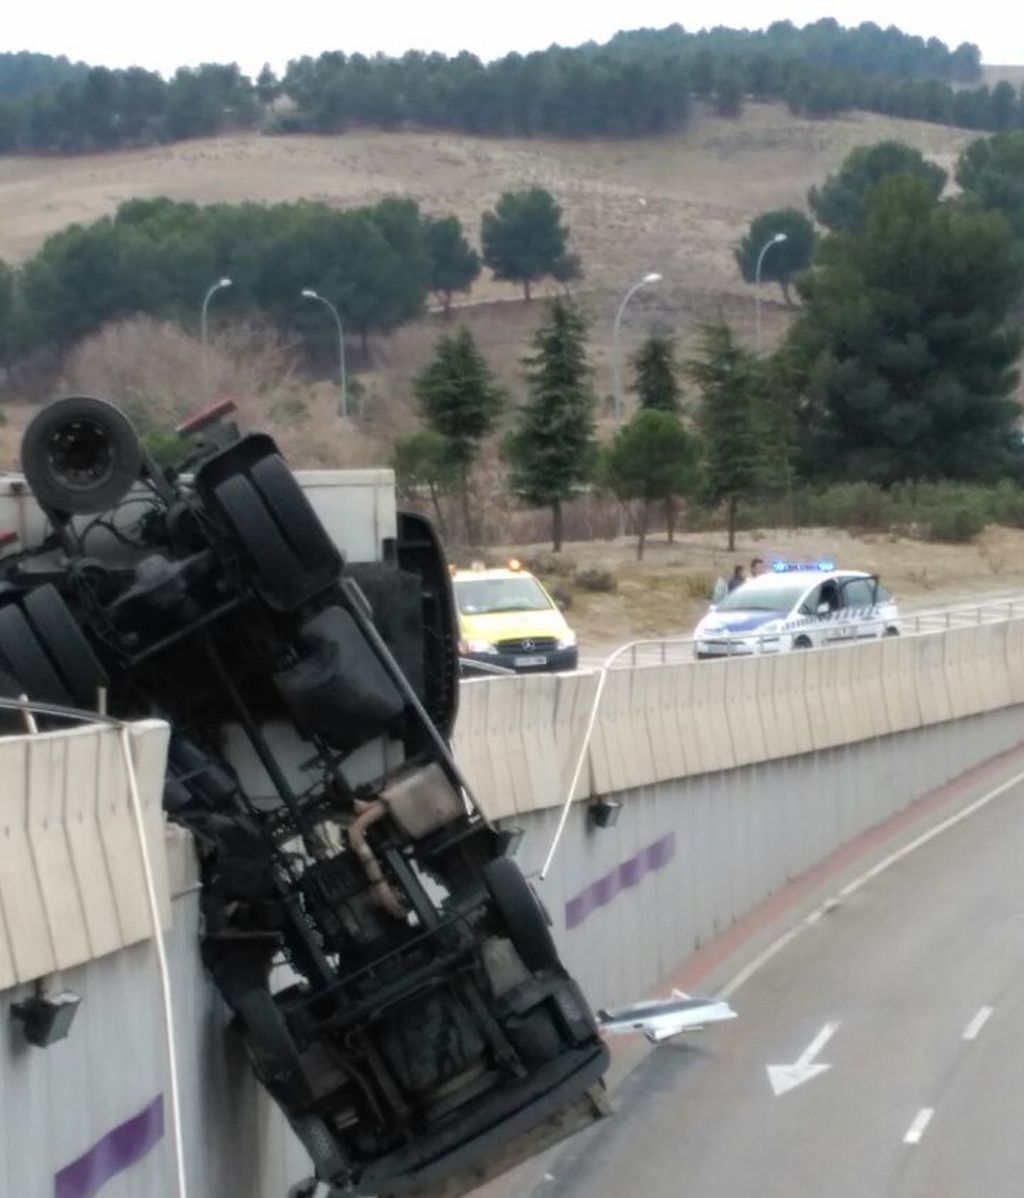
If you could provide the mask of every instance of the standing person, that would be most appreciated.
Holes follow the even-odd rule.
[[[750,562],[750,577],[757,577],[765,572],[765,567],[763,559],[756,557]]]
[[[732,576],[729,580],[728,585],[728,592],[733,591],[745,581],[745,573],[743,564],[735,565]]]

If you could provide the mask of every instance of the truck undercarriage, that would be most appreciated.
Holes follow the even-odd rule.
[[[119,718],[159,716],[172,727],[165,812],[194,835],[202,863],[203,962],[231,1010],[255,1071],[306,1147],[318,1178],[344,1193],[387,1194],[427,1191],[455,1194],[601,1116],[607,1054],[587,1002],[559,959],[542,906],[505,849],[507,840],[479,811],[448,749],[458,695],[455,617],[444,554],[427,520],[404,513],[381,562],[346,564],[268,435],[239,433],[220,410],[206,413],[184,430],[196,446],[179,473],[156,466],[116,406],[80,396],[44,407],[26,430],[22,450],[25,479],[51,525],[42,545],[9,549],[0,561],[0,690],[10,696],[93,710],[100,701]]]

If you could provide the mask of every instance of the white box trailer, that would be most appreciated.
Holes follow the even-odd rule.
[[[294,472],[323,524],[349,562],[382,561],[387,541],[395,539],[397,527],[394,475],[390,469],[355,469],[301,470]],[[0,532],[15,532],[22,549],[41,545],[48,528],[47,518],[35,501],[23,476],[17,473],[0,474]],[[85,516],[75,520],[79,530],[88,525],[93,517]],[[132,517],[130,507],[118,518],[127,523]],[[139,487],[136,494],[141,499],[150,494]]]

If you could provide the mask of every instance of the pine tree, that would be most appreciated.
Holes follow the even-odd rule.
[[[739,500],[757,490],[764,474],[757,363],[753,356],[737,345],[728,326],[722,321],[701,329],[699,356],[686,364],[687,374],[701,388],[699,422],[704,442],[706,483],[709,497],[713,502],[726,501],[728,506],[728,550],[734,550],[737,507]]]
[[[470,499],[470,474],[482,441],[493,429],[504,404],[505,396],[468,329],[461,327],[456,333],[443,335],[436,343],[433,360],[414,381],[414,389],[428,426],[444,438],[447,460],[455,475],[462,505],[466,536],[471,544],[476,537]]]
[[[510,488],[530,506],[550,506],[552,514],[552,539],[555,552],[562,550],[562,504],[592,472],[594,456],[594,400],[585,353],[585,322],[575,306],[567,300],[557,299],[552,302],[548,321],[538,329],[532,341],[534,352],[525,362],[529,396],[519,411],[517,425],[505,448],[511,465]]]
[[[804,307],[786,342],[802,376],[800,418],[805,472],[835,479],[867,480],[884,485],[918,479],[997,479],[1020,470],[1019,406],[1014,397],[1022,339],[1012,313],[1024,289],[1024,267],[1015,251],[1011,231],[1001,215],[960,203],[939,201],[925,181],[903,175],[881,181],[872,193],[863,230],[827,237],[821,246],[819,264],[799,281]]]
[[[616,435],[604,454],[602,471],[605,482],[620,499],[641,500],[641,514],[636,559],[643,560],[651,503],[658,501],[664,502],[668,519],[668,536],[672,539],[675,498],[694,489],[697,477],[698,446],[695,439],[683,426],[677,415],[669,411],[648,408],[638,411]]]
[[[677,374],[674,338],[651,334],[632,358],[632,365],[635,372],[633,390],[638,395],[640,408],[675,413],[679,412],[682,393]]]

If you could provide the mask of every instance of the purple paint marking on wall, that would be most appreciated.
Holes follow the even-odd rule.
[[[597,879],[565,904],[565,923],[567,930],[577,927],[596,910],[611,903],[622,890],[637,885],[646,875],[664,867],[675,855],[675,833],[671,831],[620,864],[613,870]]]
[[[109,1132],[85,1153],[56,1174],[54,1181],[54,1198],[93,1198],[110,1179],[141,1160],[164,1135],[163,1098],[161,1094],[138,1113]]]

